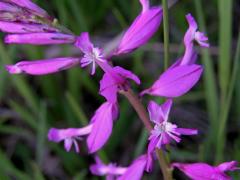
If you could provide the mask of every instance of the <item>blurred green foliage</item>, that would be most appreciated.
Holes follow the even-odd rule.
[[[61,145],[52,143],[47,141],[47,132],[50,127],[80,127],[87,123],[97,107],[105,100],[98,95],[98,82],[102,74],[99,70],[96,77],[91,77],[87,71],[77,67],[67,71],[52,75],[35,77],[23,75],[8,75],[4,69],[4,65],[14,63],[22,59],[43,59],[56,50],[52,47],[40,47],[24,45],[4,45],[1,41],[0,46],[0,103],[0,180],[7,180],[12,178],[21,180],[34,179],[38,180],[51,179],[71,179],[78,180],[90,178],[88,168],[90,163],[93,162],[82,145],[80,155],[73,152],[66,153]],[[172,119],[183,125],[200,129],[200,137],[184,140],[182,145],[172,147],[171,160],[176,161],[205,161],[211,163],[235,159],[240,161],[240,84],[238,79],[240,75],[238,70],[240,57],[239,33],[239,19],[233,19],[240,16],[240,4],[235,0],[216,0],[210,1],[202,0],[180,1],[169,10],[170,24],[170,44],[171,59],[175,60],[184,51],[181,42],[188,25],[185,20],[185,15],[190,12],[196,17],[201,30],[206,31],[210,40],[211,48],[200,52],[201,61],[205,68],[204,76],[199,84],[188,94],[176,100],[176,104],[172,114]],[[109,41],[123,31],[137,15],[140,9],[138,0],[41,0],[35,1],[53,16],[57,18],[61,24],[78,34],[84,31],[89,31],[95,42],[101,44],[105,41]],[[113,134],[104,149],[99,154],[106,162],[111,160],[127,165],[132,159],[145,151],[147,140],[147,134],[133,109],[125,99],[121,97],[120,102],[121,112],[118,120],[114,127]],[[148,45],[127,56],[113,59],[113,63],[134,71],[142,80],[142,87],[133,87],[138,91],[149,86],[159,75],[163,68],[163,58],[162,49],[154,48],[153,44],[158,45],[162,42],[162,26]],[[70,46],[58,46],[56,56],[71,56],[72,51]],[[159,176],[159,168],[158,167],[150,178],[155,179]],[[156,5],[161,3],[156,0],[151,2]],[[146,97],[144,103],[151,97]],[[238,180],[237,173],[233,173]],[[238,54],[236,49],[238,43]]]

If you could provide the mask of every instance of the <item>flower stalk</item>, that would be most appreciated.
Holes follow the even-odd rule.
[[[137,113],[140,119],[141,119],[148,131],[150,133],[153,128],[151,124],[148,116],[148,114],[145,108],[140,100],[134,92],[130,89],[126,90],[128,91],[121,91],[120,93],[126,97],[130,103]],[[156,149],[156,152],[157,156],[160,166],[164,179],[165,180],[172,180],[172,168],[170,167],[170,163],[168,162],[166,157],[164,155],[163,151],[159,149]]]

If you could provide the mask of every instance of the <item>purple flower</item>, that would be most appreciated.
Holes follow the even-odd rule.
[[[64,141],[65,147],[66,150],[69,151],[73,143],[75,146],[76,152],[80,152],[79,151],[77,143],[77,140],[80,140],[82,136],[88,136],[87,138],[87,142],[88,148],[90,153],[93,153],[99,150],[106,142],[111,134],[113,121],[117,118],[118,114],[118,108],[117,104],[113,104],[108,102],[105,102],[99,107],[92,118],[90,123],[89,125],[82,128],[77,128],[59,129],[53,128],[49,130],[48,137],[49,140],[58,143],[61,141]]]
[[[79,152],[79,147],[77,141],[77,140],[81,140],[81,137],[84,136],[88,135],[92,130],[93,126],[92,124],[89,125],[83,128],[75,128],[61,129],[51,128],[48,133],[48,139],[51,141],[58,143],[62,141],[64,141],[64,146],[66,151],[70,151],[71,148],[73,144],[74,144],[76,152]]]
[[[142,155],[136,159],[127,169],[125,173],[120,177],[119,176],[118,180],[140,180],[142,178],[143,174],[146,169],[147,162],[148,158],[147,155]]]
[[[15,33],[8,35],[5,39],[5,43],[26,44],[41,45],[54,44],[58,44],[75,43],[75,36],[70,33],[64,31],[55,24],[53,20],[45,11],[29,0],[8,0],[0,3],[0,30],[4,32],[11,33]]]
[[[6,36],[5,39],[5,43],[10,44],[28,44],[41,45],[56,44],[60,44],[73,43],[75,40],[75,36],[67,34],[57,33],[29,33],[27,34],[11,34]]]
[[[165,145],[170,143],[172,139],[179,143],[181,140],[180,136],[183,135],[196,135],[198,130],[192,129],[178,128],[177,125],[168,122],[168,118],[169,114],[172,104],[172,100],[168,99],[165,103],[160,106],[156,103],[153,101],[150,102],[148,106],[148,110],[150,118],[151,121],[155,124],[154,128],[151,132],[151,134],[149,138],[150,141],[148,147],[148,152],[149,154],[153,152],[155,148],[161,149]]]
[[[117,178],[119,176],[125,173],[127,169],[126,167],[117,166],[116,164],[111,163],[107,165],[102,162],[99,157],[95,157],[96,164],[91,165],[90,168],[91,173],[98,176],[106,176],[106,179],[109,180],[113,180]]]
[[[155,96],[159,96],[171,98],[176,97],[178,97],[188,92],[199,80],[203,71],[203,70],[202,66],[198,65],[181,65],[183,66],[179,66],[172,68],[170,68],[162,74],[156,82],[148,89],[144,90],[141,94],[141,95],[148,94]]]
[[[24,73],[34,75],[43,75],[58,72],[72,67],[78,64],[79,64],[79,58],[74,58],[69,57],[65,58],[58,58],[45,60],[27,61],[21,61],[14,65],[7,65],[6,68],[9,73],[13,74],[17,74]]]
[[[105,68],[109,68],[109,66],[104,58],[102,50],[100,48],[94,47],[90,40],[89,35],[87,32],[83,32],[77,39],[75,45],[77,47],[84,53],[84,57],[81,60],[81,67],[85,67],[89,65],[90,64],[92,64],[92,69],[91,74],[94,75],[95,73],[96,66],[97,64],[100,65],[103,70],[105,70]]]
[[[172,66],[168,68],[150,88],[143,91],[140,95],[148,94],[156,96],[161,96],[171,98],[178,97],[183,95],[189,91],[199,80],[203,71],[202,66],[195,64],[197,58],[197,54],[194,50],[194,41],[197,41],[201,46],[205,47],[209,46],[207,42],[208,38],[201,32],[197,31],[197,24],[192,16],[189,13],[186,17],[189,24],[189,28],[186,33],[184,39],[185,49],[185,53],[183,57],[178,59]]]
[[[101,105],[97,111],[95,113],[91,120],[91,122],[93,125],[92,131],[91,132],[87,138],[87,142],[88,148],[90,153],[93,153],[99,150],[107,141],[111,134],[113,125],[113,121],[117,118],[118,114],[118,105],[114,103],[106,102],[105,103]]]
[[[185,16],[188,22],[189,26],[189,27],[184,37],[185,53],[181,61],[181,65],[185,65],[190,64],[192,63],[190,62],[192,58],[191,58],[194,52],[194,41],[196,41],[200,46],[205,47],[209,47],[209,44],[207,43],[208,39],[209,38],[205,36],[204,33],[197,31],[198,27],[198,26],[195,20],[192,16],[193,15],[189,14]]]
[[[115,164],[111,163],[107,165],[102,162],[98,157],[95,158],[96,164],[90,166],[91,173],[95,175],[102,176],[106,176],[106,179],[109,180],[139,180],[141,179],[146,168],[147,160],[147,155],[142,155],[136,159],[129,167],[124,167],[118,166]]]
[[[205,163],[194,163],[190,164],[186,163],[174,163],[173,162],[172,167],[175,167],[179,169],[183,172],[189,177],[194,180],[229,180],[233,179],[224,172],[228,171],[232,171],[239,170],[239,169],[237,166],[237,161],[231,161],[229,162],[225,162],[217,166],[211,166]]]
[[[142,12],[136,18],[132,24],[125,33],[122,38],[115,52],[114,51],[114,55],[118,55],[122,54],[129,53],[143,45],[152,37],[159,27],[161,22],[162,16],[162,8],[160,7],[154,7],[150,8],[149,5],[149,0],[139,0],[142,5]]]
[[[116,66],[109,71],[105,73],[101,81],[100,82],[100,94],[106,98],[108,102],[116,103],[117,101],[117,92],[120,90],[126,90],[129,88],[129,84],[127,80],[126,80],[127,78],[131,79],[137,83],[138,84],[140,84],[140,81],[138,77],[130,71],[124,69],[118,66]]]

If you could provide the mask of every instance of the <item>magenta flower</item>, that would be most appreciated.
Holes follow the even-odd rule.
[[[118,55],[127,53],[131,52],[136,49],[143,45],[152,37],[159,27],[161,22],[162,16],[162,8],[160,7],[150,7],[149,4],[149,0],[140,0],[140,2],[142,6],[142,11],[136,18],[132,24],[125,33],[122,38],[115,52],[114,51],[114,55]]]
[[[10,44],[27,44],[40,45],[57,44],[61,44],[72,43],[75,41],[75,37],[73,35],[58,33],[29,33],[27,34],[11,34],[6,36],[5,39],[5,43]]]
[[[64,141],[66,151],[69,151],[73,143],[75,146],[76,152],[80,152],[77,144],[77,140],[81,140],[82,135],[83,136],[87,137],[87,142],[88,148],[90,153],[93,153],[99,150],[107,141],[110,136],[112,131],[113,121],[117,118],[118,114],[118,105],[114,104],[108,102],[104,102],[98,109],[95,113],[95,114],[92,118],[90,124],[82,128],[78,128],[60,129],[53,128],[49,130],[48,137],[49,140],[58,143]]]
[[[189,13],[186,17],[189,24],[189,28],[186,33],[184,39],[185,49],[185,53],[183,57],[178,59],[172,66],[168,68],[150,88],[143,91],[140,95],[148,94],[156,96],[161,96],[171,98],[178,97],[183,95],[189,91],[199,80],[203,71],[202,66],[195,64],[197,58],[197,54],[194,50],[194,41],[197,41],[200,45],[204,47],[208,47],[210,45],[206,41],[209,39],[202,33],[196,30],[198,27],[196,22],[192,16]]]
[[[113,125],[113,121],[118,117],[118,105],[114,103],[106,102],[105,103],[101,105],[97,111],[95,113],[91,120],[91,122],[93,125],[92,131],[91,132],[87,138],[87,142],[88,148],[90,153],[93,153],[99,150],[107,141],[111,134]]]
[[[56,44],[75,43],[75,36],[70,33],[64,32],[56,26],[54,25],[53,20],[45,11],[29,0],[9,0],[5,2],[0,2],[0,30],[4,32],[11,33],[15,33],[8,35],[5,39],[5,43],[25,44],[42,45],[52,44]]]
[[[83,128],[75,128],[61,129],[51,128],[48,133],[48,139],[51,141],[58,143],[62,141],[64,141],[64,146],[66,151],[70,151],[71,148],[73,144],[74,144],[76,152],[79,152],[79,147],[77,141],[77,140],[81,140],[81,137],[84,136],[88,135],[92,130],[93,125],[91,124]]]
[[[114,67],[109,71],[105,73],[101,81],[100,82],[100,94],[106,98],[108,102],[116,103],[117,101],[117,92],[120,90],[126,90],[129,88],[129,84],[127,80],[127,78],[128,78],[134,81],[138,84],[140,84],[140,79],[134,74],[130,71],[124,69],[118,66],[117,66],[115,67]]]
[[[9,73],[13,74],[17,74],[24,73],[34,75],[43,75],[58,72],[62,70],[68,69],[78,64],[79,64],[79,58],[74,58],[68,57],[66,58],[58,58],[45,60],[27,61],[21,61],[14,65],[7,65],[6,68]]]
[[[89,65],[90,64],[92,64],[92,67],[91,74],[94,75],[97,64],[100,65],[103,70],[105,70],[106,66],[108,68],[109,66],[104,58],[102,50],[100,48],[94,47],[90,40],[89,35],[87,32],[83,32],[77,39],[75,45],[77,47],[84,53],[84,57],[81,60],[81,67],[85,67]]]
[[[203,71],[203,70],[202,66],[198,65],[181,65],[183,66],[179,66],[172,68],[170,68],[162,74],[156,82],[148,89],[144,90],[141,94],[141,95],[148,94],[155,96],[159,96],[171,98],[181,96],[189,91],[199,80]]]
[[[198,132],[194,129],[178,128],[177,125],[168,122],[168,118],[169,114],[172,104],[172,100],[168,99],[165,103],[160,106],[156,103],[153,101],[150,102],[148,106],[148,110],[150,118],[151,121],[155,124],[154,128],[151,132],[151,134],[149,138],[150,141],[148,147],[148,154],[152,153],[156,147],[157,148],[160,149],[171,142],[171,140],[175,140],[178,144],[181,140],[180,136],[183,135],[196,135]]]
[[[184,163],[174,163],[173,162],[172,167],[175,167],[179,169],[183,172],[189,177],[194,180],[229,180],[233,179],[224,172],[228,171],[232,171],[239,170],[239,169],[237,166],[237,161],[231,161],[229,162],[225,162],[217,166],[211,166],[205,163],[194,163],[190,164]]]
[[[197,31],[198,27],[198,26],[194,18],[191,14],[189,14],[185,16],[188,22],[189,26],[189,27],[184,37],[185,53],[181,61],[181,65],[187,65],[192,63],[191,61],[193,53],[194,53],[194,41],[196,41],[200,46],[205,47],[209,47],[209,44],[207,43],[208,39],[209,38],[205,36],[204,33]]]
[[[115,164],[111,163],[107,165],[102,162],[98,157],[95,158],[96,164],[90,166],[90,170],[92,174],[99,176],[106,176],[106,179],[109,180],[139,180],[141,179],[146,168],[147,160],[147,155],[142,155],[136,159],[129,167],[124,167],[118,166]]]
[[[107,165],[102,162],[99,157],[95,157],[96,164],[91,165],[90,168],[91,173],[98,176],[106,176],[106,179],[108,180],[112,180],[117,179],[117,177],[125,173],[127,169],[126,167],[117,166],[116,164],[111,163]]]

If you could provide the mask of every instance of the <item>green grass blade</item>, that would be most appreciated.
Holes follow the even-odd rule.
[[[134,157],[137,157],[143,153],[146,147],[147,141],[149,134],[146,129],[147,128],[143,128],[143,129],[140,135],[138,142],[137,142],[134,154]]]
[[[10,105],[11,109],[12,109],[20,116],[22,121],[23,121],[32,128],[35,129],[37,128],[38,124],[37,124],[35,116],[31,113],[29,111],[29,109],[25,108],[27,107],[24,107],[18,103],[14,101],[10,101]]]
[[[38,110],[38,105],[36,96],[31,89],[27,83],[24,78],[18,75],[10,75],[9,74],[10,78],[20,94],[22,95],[28,104],[31,109],[35,112],[39,111]],[[9,55],[7,49],[4,47],[2,42],[0,42],[0,57],[1,59],[4,64],[11,64],[13,63],[10,56]]]
[[[80,4],[75,0],[72,0],[68,1],[70,7],[72,12],[73,12],[74,17],[77,22],[78,23],[74,24],[75,27],[79,27],[77,29],[81,31],[88,31],[88,25],[86,21],[86,17],[85,19],[82,9],[80,8]],[[79,34],[79,31],[78,32]]]
[[[69,104],[74,113],[81,124],[81,125],[85,125],[88,124],[88,119],[84,112],[77,102],[72,95],[68,92],[67,94],[66,92],[66,97]]]
[[[227,93],[226,100],[220,114],[220,124],[218,133],[217,144],[217,151],[215,159],[216,163],[220,163],[223,159],[223,156],[226,139],[226,134],[225,129],[226,131],[226,125],[230,108],[231,106],[232,97],[235,85],[237,81],[237,77],[239,69],[240,53],[240,30],[238,40],[236,52],[234,60],[233,71],[232,70],[231,80],[229,84],[228,95]]]
[[[7,125],[0,125],[0,133],[9,134],[13,135],[22,136],[26,138],[31,137],[32,135],[32,133],[31,133],[25,129],[20,128],[18,127]]]
[[[38,119],[39,119],[38,122],[37,134],[36,151],[36,161],[39,167],[41,167],[45,149],[45,143],[47,135],[47,129],[46,125],[47,121],[47,111],[46,104],[43,102],[42,102],[40,107]]]
[[[37,164],[33,163],[32,162],[33,175],[33,179],[36,180],[45,180],[43,173],[42,174],[41,170]]]
[[[217,134],[218,118],[218,97],[215,74],[213,66],[213,62],[208,49],[203,49],[202,52],[202,60],[204,67],[204,78],[205,98],[208,111],[209,114],[210,126],[211,131],[208,136],[204,147],[203,148],[204,153],[202,153],[206,156],[201,160],[206,160],[210,154],[209,149],[210,151],[210,146],[215,143],[216,138]],[[198,0],[194,0],[194,4],[196,9],[197,16],[197,20],[199,24],[199,28],[202,30],[206,32],[206,25],[204,16],[203,12],[202,1]]]
[[[14,178],[12,179],[25,180],[31,180],[31,178],[26,174],[22,172],[15,168],[15,167],[12,163],[8,158],[6,154],[0,149],[0,167],[1,171],[3,171],[6,175],[7,176],[11,175],[10,176]]]
[[[224,101],[227,93],[228,83],[230,79],[231,62],[231,58],[232,30],[232,16],[233,12],[232,7],[233,1],[231,0],[218,0],[219,12],[219,63],[218,61],[219,69],[219,81],[221,93],[221,101]],[[226,102],[221,102],[224,103]]]

